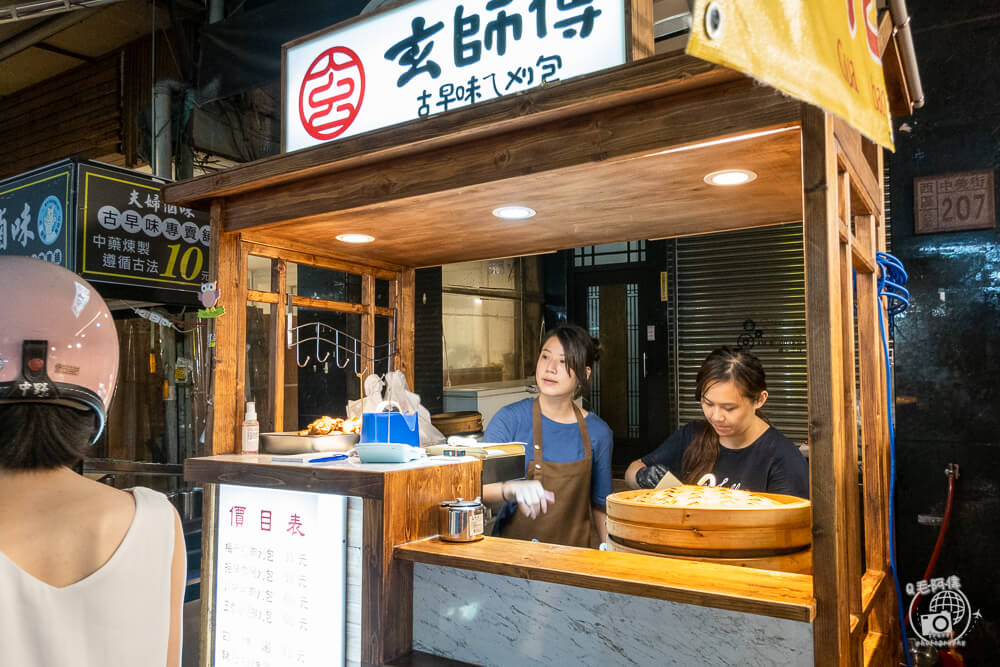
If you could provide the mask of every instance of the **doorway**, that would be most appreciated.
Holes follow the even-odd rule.
[[[655,344],[656,327],[648,322],[646,300],[649,291],[645,270],[638,268],[574,271],[572,320],[587,328],[590,334],[600,341],[600,357],[592,369],[590,394],[584,397],[586,407],[607,422],[614,434],[613,468],[616,476],[621,474],[629,462],[648,452],[647,379],[649,372],[650,346]]]

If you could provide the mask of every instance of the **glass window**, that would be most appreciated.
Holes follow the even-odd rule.
[[[287,293],[297,296],[318,299],[351,303],[362,303],[362,279],[360,275],[289,262],[287,266]]]
[[[646,240],[642,240],[581,247],[574,249],[574,267],[585,267],[618,264],[641,263],[646,261]]]
[[[389,317],[375,316],[374,359],[374,372],[382,376],[395,367],[392,357],[396,350],[393,338],[393,319]]]
[[[390,303],[390,281],[381,279],[375,279],[375,305],[379,307],[389,307]]]
[[[444,375],[445,386],[458,386],[495,381],[529,378],[533,376],[543,325],[541,263],[539,257],[525,257],[462,263],[442,266]]]
[[[251,255],[248,258],[247,277],[248,289],[266,292],[273,292],[272,281],[272,259]]]
[[[246,365],[244,385],[244,401],[254,401],[261,432],[274,432],[274,421],[273,398],[270,381],[274,371],[271,354],[273,335],[273,304],[256,303],[250,302],[247,306],[246,339]]]
[[[515,293],[520,289],[520,267],[521,263],[519,258],[504,259],[459,263],[442,266],[442,285],[444,290],[453,287],[471,289],[506,290]]]
[[[443,296],[442,313],[443,334],[445,339],[445,351],[444,368],[446,385],[453,386],[514,379],[521,377],[517,353],[518,302],[512,299],[500,299],[445,292]]]
[[[309,423],[322,416],[345,417],[347,401],[360,398],[359,374],[367,375],[373,372],[371,358],[363,352],[360,344],[362,315],[301,308],[292,308],[292,328],[302,326],[298,331],[299,345],[286,350],[285,381],[284,429],[289,431],[305,428]]]

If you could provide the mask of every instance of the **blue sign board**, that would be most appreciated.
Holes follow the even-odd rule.
[[[57,264],[75,271],[73,209],[71,204],[74,164],[66,162],[5,181],[0,182],[0,255],[30,256]]]

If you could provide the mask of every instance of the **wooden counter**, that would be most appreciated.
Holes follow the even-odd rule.
[[[448,543],[434,537],[398,546],[394,550],[394,558],[420,563],[445,566],[534,580],[768,616],[810,623],[816,615],[811,576],[654,556],[610,552],[491,537],[472,543]]]
[[[481,491],[481,462],[473,458],[425,458],[401,464],[364,464],[345,462],[317,465],[294,463],[271,463],[271,456],[247,454],[194,458],[185,461],[185,480],[204,485],[202,587],[203,591],[201,665],[213,665],[215,622],[218,499],[220,484],[346,496],[349,508],[355,506],[359,511],[348,510],[348,549],[353,550],[359,570],[352,577],[349,565],[347,586],[358,588],[358,600],[348,597],[348,606],[360,606],[359,627],[348,628],[348,665],[381,665],[411,653],[412,563],[394,558],[392,546],[438,534],[438,504],[456,497],[476,497]]]

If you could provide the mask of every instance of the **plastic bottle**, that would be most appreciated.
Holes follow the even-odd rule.
[[[246,407],[245,418],[242,425],[242,453],[247,454],[257,454],[259,451],[259,426],[254,401],[248,401]]]

